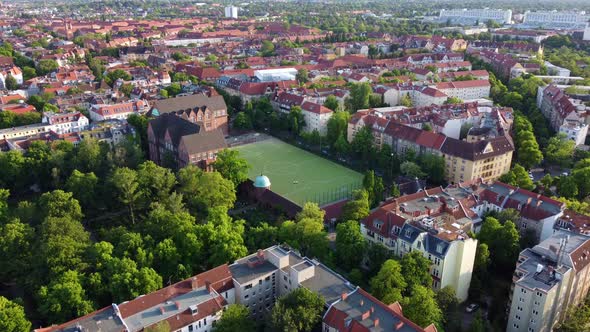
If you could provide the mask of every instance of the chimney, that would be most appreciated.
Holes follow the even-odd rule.
[[[198,281],[196,276],[194,276],[191,280],[191,287],[194,291],[195,290],[198,288]]]
[[[348,293],[343,292],[341,295],[341,300],[344,301],[347,299],[348,295]]]
[[[265,260],[265,255],[263,250],[259,249],[257,253],[257,256],[261,261]]]
[[[396,331],[401,329],[404,325],[405,324],[401,321],[399,321],[396,325],[395,323],[395,327],[394,325]]]
[[[361,319],[361,321],[368,319],[370,317],[370,313],[371,313],[368,309],[366,312],[362,314]]]
[[[177,301],[175,301],[176,310],[180,310],[180,303]]]
[[[163,314],[165,313],[165,309],[163,306],[159,308],[160,312],[160,314],[164,315]]]
[[[376,318],[374,320],[374,326],[377,327],[379,326],[379,320],[380,319]]]
[[[373,314],[375,310],[373,306],[371,306],[370,310],[371,314]]]

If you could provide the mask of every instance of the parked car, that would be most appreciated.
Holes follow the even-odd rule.
[[[465,310],[467,313],[471,313],[475,312],[479,309],[479,305],[474,303],[472,303],[468,305]]]

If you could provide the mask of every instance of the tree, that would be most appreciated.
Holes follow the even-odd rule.
[[[303,68],[298,70],[296,76],[296,80],[300,83],[307,83],[309,80],[309,74],[307,70],[308,69]]]
[[[434,292],[429,286],[414,285],[411,290],[411,295],[403,301],[404,312],[404,316],[420,326],[425,327],[431,324],[435,324],[438,328],[442,327],[443,319],[443,314],[436,301]]]
[[[159,322],[145,328],[144,329],[145,332],[170,332],[171,330],[170,324],[165,320]]]
[[[413,106],[413,102],[409,94],[404,94],[400,99],[400,105],[403,106],[407,107],[411,107]]]
[[[77,147],[75,165],[76,163],[76,167],[74,167],[82,172],[97,172],[98,168],[101,163],[101,150],[99,142],[95,139],[84,139]]]
[[[352,199],[346,202],[343,208],[340,220],[349,220],[360,221],[369,215],[369,197],[367,191],[361,189],[353,191],[352,195]]]
[[[115,82],[120,79],[124,81],[129,81],[133,78],[132,77],[129,73],[124,70],[120,69],[116,69],[116,70],[108,72],[106,76],[104,78],[105,82],[111,86],[112,87]]]
[[[502,182],[528,190],[531,190],[535,188],[535,186],[533,182],[530,178],[526,170],[520,164],[515,164],[512,170],[507,173],[502,175],[499,179]]]
[[[90,206],[94,204],[95,196],[96,188],[97,190],[98,179],[93,172],[88,173],[84,173],[74,170],[68,179],[66,183],[66,190],[72,193],[75,198],[82,203],[82,205],[86,207]]]
[[[238,304],[232,304],[225,310],[220,320],[217,321],[213,331],[216,332],[232,332],[237,331],[252,332],[256,332],[256,327],[254,321],[250,318],[250,314],[248,309],[244,305]]]
[[[370,127],[364,125],[361,129],[356,132],[352,141],[351,146],[352,151],[358,155],[360,159],[366,162],[369,160],[375,149],[374,144],[374,138]]]
[[[330,146],[334,147],[337,140],[342,137],[347,144],[346,140],[348,124],[350,117],[350,113],[343,111],[335,111],[328,121],[326,127],[327,125],[327,141],[329,142]]]
[[[9,73],[6,77],[5,80],[5,86],[7,90],[14,90],[18,89],[18,84],[15,78]]]
[[[266,57],[273,56],[275,53],[275,48],[274,44],[270,41],[269,40],[265,40],[262,42],[261,49],[260,48],[262,57]]]
[[[432,278],[430,272],[430,267],[431,263],[428,259],[424,257],[422,253],[418,251],[413,251],[404,255],[401,260],[402,272],[407,283],[406,294],[416,285],[421,285],[429,288],[432,284]]]
[[[290,111],[288,117],[289,128],[294,135],[299,135],[305,125],[304,114],[303,116],[302,110],[300,106],[293,106]]]
[[[74,318],[82,316],[93,311],[94,307],[93,303],[87,299],[86,294],[81,282],[81,276],[75,271],[69,270],[51,281],[49,285],[41,287],[38,293],[40,303],[39,310],[50,323],[59,323],[70,320]]]
[[[41,76],[43,76],[55,71],[56,71],[59,67],[58,63],[54,60],[50,59],[43,59],[38,62],[36,69],[37,73]]]
[[[463,100],[457,97],[453,96],[449,97],[448,97],[444,103],[445,104],[462,104],[463,102]]]
[[[2,296],[0,296],[0,330],[7,332],[16,332],[31,331],[31,322],[27,320],[24,310],[23,306],[14,302],[13,302]]]
[[[476,315],[474,319],[469,327],[468,332],[485,332],[486,330],[486,324],[484,319],[483,318],[481,311],[476,313]]]
[[[193,211],[205,214],[212,208],[217,207],[222,207],[227,211],[232,207],[236,199],[235,187],[233,182],[222,177],[219,172],[203,172],[196,166],[190,165],[180,170],[179,175],[179,179],[180,191],[184,196],[187,201],[187,205]]]
[[[447,286],[436,292],[436,301],[443,314],[444,326],[445,330],[449,331],[455,331],[460,329],[461,325],[461,319],[462,315],[459,309],[459,302],[455,295],[455,290],[451,286]]]
[[[474,266],[473,271],[481,276],[486,276],[490,262],[490,254],[488,245],[485,243],[479,243],[476,250],[476,254],[474,262]]]
[[[523,133],[521,132],[517,137],[518,146],[517,150],[517,154],[519,162],[523,166],[528,169],[534,166],[539,164],[543,158],[542,152],[540,151],[539,146],[536,140],[531,132],[525,132]],[[532,139],[525,139],[526,136],[530,136]],[[523,134],[527,133],[527,135]]]
[[[137,202],[140,197],[139,184],[137,177],[137,172],[131,169],[125,167],[116,169],[112,176],[110,181],[116,191],[116,195],[121,203],[127,206],[132,223],[135,224],[135,210]]]
[[[347,100],[348,109],[353,113],[360,109],[365,109],[370,106],[369,102],[372,91],[371,86],[367,83],[353,83],[350,89],[350,96]]]
[[[572,164],[572,159],[575,147],[575,142],[571,140],[567,139],[567,135],[561,133],[556,136],[550,138],[547,146],[545,150],[545,158],[549,163],[563,167],[568,167]]]
[[[44,193],[39,200],[39,211],[41,211],[44,217],[69,218],[76,221],[80,221],[83,216],[79,202],[75,199],[73,197],[72,193],[61,191],[63,190],[56,190]]]
[[[303,287],[294,290],[290,293],[278,299],[271,313],[270,323],[273,331],[310,332],[320,323],[324,309],[324,299],[319,295]]]
[[[402,272],[402,266],[398,261],[390,259],[385,261],[376,276],[370,280],[371,292],[374,296],[386,304],[390,304],[401,301],[403,299],[402,292],[406,289],[407,285]]]
[[[137,181],[138,183],[143,205],[145,206],[154,201],[159,202],[163,201],[170,196],[176,183],[176,178],[170,169],[159,166],[152,161],[147,161],[141,164],[140,164],[137,170]]]
[[[233,123],[233,127],[237,129],[248,130],[253,128],[253,125],[251,120],[249,116],[244,112],[239,112],[236,116]]]
[[[337,99],[334,95],[329,95],[324,102],[323,106],[324,106],[332,110],[333,111],[337,111],[340,105]]]
[[[561,178],[559,182],[558,189],[559,195],[567,198],[572,199],[577,197],[579,193],[579,191],[576,179],[574,176],[566,176]]]
[[[402,163],[400,167],[401,172],[406,176],[413,178],[422,178],[426,175],[422,170],[419,165],[415,163],[410,161],[405,161],[407,162]]]
[[[445,162],[443,157],[430,153],[424,153],[418,157],[421,168],[428,176],[428,177],[432,183],[440,185],[444,183],[445,179]]]
[[[0,264],[3,268],[0,271],[0,280],[7,281],[18,280],[22,281],[27,275],[32,263],[32,246],[34,239],[34,229],[26,223],[22,223],[19,219],[14,219],[6,223],[0,222]]]
[[[214,169],[221,174],[224,178],[229,180],[233,182],[236,187],[241,183],[248,179],[248,172],[251,167],[252,166],[248,164],[247,160],[241,157],[239,151],[236,150],[224,149],[217,154],[217,158],[213,165]]]
[[[336,249],[337,257],[340,261],[345,269],[350,269],[358,267],[360,265],[366,245],[365,240],[360,230],[360,224],[356,221],[351,220],[337,225],[336,234]]]
[[[276,226],[272,226],[265,222],[261,222],[258,226],[249,228],[246,233],[245,239],[247,247],[251,251],[255,251],[258,249],[266,248],[278,243],[278,229]]]
[[[477,237],[480,242],[486,244],[489,248],[491,264],[495,267],[506,270],[513,268],[513,265],[520,251],[519,234],[516,229],[515,225],[512,221],[508,221],[503,225],[495,218],[491,217],[487,217],[484,221],[480,232]]]
[[[207,227],[213,227],[209,241],[205,246],[208,250],[208,260],[209,266],[217,266],[225,263],[232,262],[239,258],[244,257],[248,252],[244,242],[244,220],[234,221],[226,214],[228,212],[222,207],[217,207],[209,211],[208,222]]]
[[[25,66],[22,71],[23,75],[23,80],[28,80],[32,78],[37,77],[37,73],[35,69],[31,67]]]

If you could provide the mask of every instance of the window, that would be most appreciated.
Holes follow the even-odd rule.
[[[192,324],[188,326],[188,331],[190,332],[194,331],[192,330],[194,329]]]
[[[245,286],[246,291],[247,289],[251,289],[253,287],[251,286],[253,285],[249,284]]]

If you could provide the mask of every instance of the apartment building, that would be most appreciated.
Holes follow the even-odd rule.
[[[307,101],[301,105],[302,113],[304,117],[305,127],[304,125],[303,131],[309,133],[316,131],[323,136],[327,134],[327,123],[333,114],[332,110],[322,105]]]
[[[45,112],[44,111],[41,123],[34,124],[17,127],[2,129],[0,131],[0,139],[12,140],[25,138],[52,132],[59,134],[78,132],[86,129],[89,123],[88,119],[82,114],[78,112],[61,113]]]
[[[132,100],[120,103],[110,104],[93,104],[89,109],[90,118],[94,121],[117,120],[125,120],[132,114],[143,114],[149,110],[149,105],[146,100],[140,99],[142,100]]]
[[[490,20],[500,24],[510,24],[512,21],[512,10],[505,10],[485,8],[481,9],[442,9],[439,14],[439,18],[441,21],[445,21],[449,20],[460,23],[472,24],[479,23],[485,23]]]
[[[388,306],[379,301],[361,288],[358,288],[347,294],[342,294],[341,298],[331,305],[326,313],[323,317],[322,332],[343,332],[356,331],[371,332],[376,331],[417,332],[436,332],[436,327],[432,325],[422,328],[403,316],[403,312],[401,305],[397,302]]]
[[[435,85],[436,89],[440,91],[449,97],[454,97],[458,98],[462,100],[472,100],[482,98],[489,98],[490,91],[491,85],[489,80],[471,80],[467,81],[462,81],[442,82]]]
[[[132,300],[109,306],[82,317],[63,324],[35,330],[35,332],[67,332],[71,331],[136,332],[142,331],[162,321],[167,321],[172,332],[213,332],[216,321],[221,318],[226,308],[232,304],[242,304],[248,308],[252,319],[264,319],[279,297],[285,295],[298,288],[303,287],[322,296],[325,301],[324,329],[333,328],[329,331],[351,331],[342,329],[347,326],[339,313],[345,313],[357,321],[370,321],[378,326],[380,319],[387,326],[403,332],[436,332],[435,326],[431,325],[423,329],[403,316],[401,306],[397,303],[388,306],[380,302],[361,289],[352,285],[345,279],[316,260],[307,258],[286,247],[274,246],[240,259],[230,265],[225,264],[149,294],[142,295]],[[346,310],[351,307],[370,311],[370,315],[363,312],[362,319],[354,311]]]
[[[558,231],[534,247],[525,249],[520,253],[513,276],[513,281],[508,308],[509,312],[506,332],[538,332],[554,330],[555,326],[565,318],[568,308],[578,305],[587,296],[590,285],[590,237],[566,231]]]
[[[564,134],[578,145],[583,145],[588,134],[587,113],[590,109],[583,102],[569,97],[557,86],[552,84],[538,88],[537,95],[537,106],[549,121],[551,127],[555,130]]]
[[[549,28],[583,28],[589,20],[590,16],[584,11],[577,12],[573,11],[557,11],[526,11],[523,20],[523,25],[538,28],[536,27]]]
[[[408,195],[386,202],[361,222],[361,232],[368,241],[383,244],[393,255],[402,256],[412,251],[419,251],[432,262],[430,273],[433,279],[432,287],[436,290],[449,286],[455,290],[457,298],[461,301],[467,300],[477,245],[477,240],[469,237],[466,232],[474,230],[474,223],[479,223],[482,219],[468,207],[473,205],[470,192],[459,187],[443,189],[439,187]]]
[[[181,332],[211,332],[216,321],[220,319],[224,309],[230,304],[234,303],[234,292],[231,273],[227,265],[223,265],[149,294],[142,295],[135,299],[118,304],[114,304],[84,316],[63,324],[35,330],[37,332],[101,331],[108,332],[117,332],[121,331],[138,332],[154,326],[159,322],[166,321],[170,327],[170,331]]]

